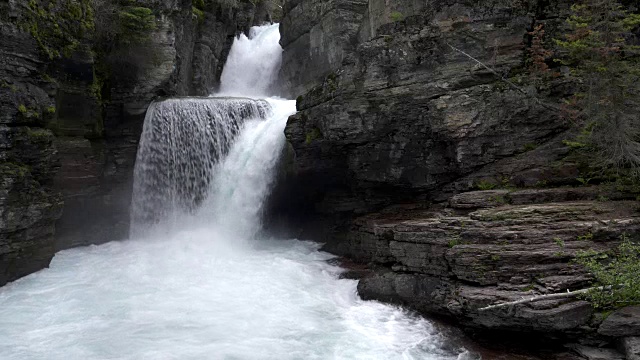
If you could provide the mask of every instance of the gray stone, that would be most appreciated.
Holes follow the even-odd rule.
[[[627,360],[640,360],[640,337],[626,337],[621,340],[621,347],[625,354]]]
[[[610,314],[602,323],[598,329],[598,333],[606,336],[619,337],[640,336],[640,306],[629,306],[616,311]]]
[[[507,197],[511,191],[505,190],[492,190],[490,191],[481,191],[467,192],[455,195],[449,199],[449,205],[454,208],[461,209],[469,209],[488,208],[500,206],[505,204],[509,201]]]
[[[625,356],[613,349],[605,348],[598,348],[590,347],[576,344],[570,346],[575,352],[583,358],[589,360],[625,360]]]
[[[640,218],[635,211],[635,201],[576,201],[518,205],[505,204],[498,208],[480,209],[463,215],[443,209],[424,210],[407,208],[402,213],[398,207],[356,219],[341,247],[333,247],[329,243],[328,249],[366,263],[374,263],[382,267],[378,274],[361,280],[357,290],[363,297],[401,303],[424,312],[454,317],[466,325],[474,327],[555,334],[569,333],[585,335],[596,331],[591,326],[593,310],[589,303],[572,299],[545,301],[482,312],[476,310],[487,305],[518,300],[523,297],[562,292],[589,287],[593,277],[571,261],[577,252],[585,249],[607,250],[617,246],[619,236],[627,230],[636,231],[640,229]],[[486,196],[476,193],[471,198],[487,198],[495,193],[488,190]],[[558,189],[557,194],[560,199],[567,198]]]

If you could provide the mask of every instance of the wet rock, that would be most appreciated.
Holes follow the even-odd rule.
[[[621,340],[621,347],[625,354],[627,360],[640,360],[640,337],[626,337]]]
[[[570,346],[574,351],[584,359],[591,360],[625,360],[625,356],[613,349],[603,348],[597,348],[580,345],[575,344]]]
[[[375,275],[363,278],[358,287],[359,293],[365,298],[401,303],[424,312],[450,316],[469,326],[487,329],[536,332],[546,335],[562,336],[593,333],[593,310],[587,302],[574,299],[549,300],[488,311],[477,311],[482,307],[493,304],[518,300],[524,297],[575,290],[588,287],[593,278],[583,269],[571,261],[579,250],[593,249],[605,251],[619,245],[619,235],[628,229],[640,229],[640,218],[635,211],[635,203],[630,201],[609,202],[583,201],[502,206],[488,209],[481,209],[463,214],[449,212],[445,209],[416,209],[401,213],[384,211],[357,219],[347,235],[345,247],[328,248],[364,262],[382,266]],[[488,190],[486,196],[473,193],[472,198],[488,198],[495,193]]]
[[[504,204],[508,201],[506,197],[511,193],[507,190],[492,190],[490,191],[479,191],[462,193],[454,196],[449,199],[449,204],[452,208],[461,209],[472,209],[496,207]]]
[[[619,337],[629,337],[640,336],[640,306],[629,306],[616,311],[610,314],[602,323],[598,329],[598,333],[606,336]]]

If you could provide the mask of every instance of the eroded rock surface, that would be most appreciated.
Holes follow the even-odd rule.
[[[477,209],[460,211],[454,208],[428,209],[424,210],[393,208],[357,219],[344,241],[330,244],[328,249],[361,261],[381,267],[375,274],[361,280],[358,289],[362,297],[388,300],[407,304],[422,311],[456,317],[463,323],[482,328],[551,333],[595,331],[592,322],[593,309],[587,302],[574,299],[547,301],[486,311],[477,310],[491,304],[518,300],[524,297],[586,288],[592,279],[581,267],[571,262],[577,252],[588,249],[607,250],[619,245],[619,235],[625,231],[635,231],[640,228],[640,215],[636,211],[636,203],[631,201],[610,202],[576,201],[572,202],[534,203],[516,205],[502,204],[486,210],[485,204],[478,204]],[[487,205],[494,202],[495,191],[487,191]],[[519,198],[518,190],[512,196]],[[472,198],[477,199],[480,194],[475,194]]]
[[[640,337],[640,306],[629,306],[616,311],[609,315],[603,322],[598,329],[598,333],[608,336],[619,337]]]
[[[559,102],[572,93],[571,85],[558,68],[558,76],[542,86],[527,74],[531,40],[529,32],[537,25],[545,26],[545,43],[560,35],[570,2],[554,1],[468,3],[455,0],[433,2],[337,1],[287,0],[281,29],[285,51],[282,73],[291,95],[297,97],[298,113],[290,118],[285,132],[291,148],[289,202],[295,216],[307,214],[307,236],[318,236],[330,251],[370,265],[374,273],[361,279],[358,290],[363,297],[406,304],[423,312],[449,316],[470,327],[503,331],[533,332],[552,338],[596,336],[599,320],[588,302],[573,298],[479,312],[483,306],[529,296],[580,289],[591,285],[592,277],[571,261],[579,250],[593,249],[604,251],[616,248],[623,233],[635,234],[639,227],[636,194],[607,187],[580,187],[581,168],[570,159],[570,150],[562,141],[573,137],[558,110]],[[320,36],[322,29],[342,34],[329,40]]]

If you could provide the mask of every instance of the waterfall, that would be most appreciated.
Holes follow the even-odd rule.
[[[273,93],[273,80],[280,64],[277,25],[253,28],[250,37],[239,36],[235,41],[223,73],[221,93],[208,98],[167,99],[149,105],[135,167],[134,198],[132,204],[132,239],[59,252],[48,269],[32,274],[0,289],[0,359],[13,360],[119,359],[124,360],[155,359],[258,359],[271,360],[324,359],[393,359],[454,360],[469,359],[468,353],[448,341],[432,323],[394,306],[359,299],[356,292],[357,281],[338,278],[343,270],[326,261],[334,257],[319,250],[320,244],[290,239],[271,239],[259,234],[262,208],[274,180],[274,173],[285,142],[284,131],[288,117],[295,112],[295,101],[264,97]],[[246,98],[228,98],[229,94]]]
[[[279,38],[278,25],[251,28],[250,38],[242,34],[236,39],[221,77],[221,92],[207,98],[194,98],[170,99],[152,103],[148,109],[138,150],[134,174],[134,187],[131,211],[131,236],[141,236],[153,228],[175,229],[178,224],[193,226],[195,221],[229,229],[242,238],[252,237],[260,228],[261,209],[273,181],[273,171],[284,144],[283,133],[287,118],[295,112],[295,101],[259,98],[269,96],[280,66],[282,50],[278,43]]]
[[[170,99],[152,103],[148,109],[138,150],[134,174],[134,186],[131,213],[131,231],[134,236],[142,233],[151,225],[166,221],[175,221],[182,214],[194,211],[207,198],[216,165],[220,159],[225,157],[233,141],[243,124],[254,119],[264,120],[271,111],[270,107],[266,101],[236,98],[187,98],[183,99]]]
[[[282,56],[282,49],[279,45],[280,34],[278,24],[251,28],[249,37],[242,34],[236,39],[230,52],[221,77],[220,94],[255,97],[262,97],[273,95],[273,86],[280,68]]]

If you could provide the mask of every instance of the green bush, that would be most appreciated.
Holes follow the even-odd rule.
[[[591,302],[597,309],[612,309],[631,305],[640,304],[640,244],[632,241],[624,234],[620,245],[613,253],[600,253],[592,250],[579,252],[576,258],[577,263],[584,266],[588,271],[592,273],[596,281],[593,289],[586,294],[585,298]]]
[[[121,31],[120,37],[121,42],[126,44],[137,43],[142,43],[148,40],[151,34],[156,28],[155,17],[151,9],[144,7],[126,7],[119,12],[119,16]]]

